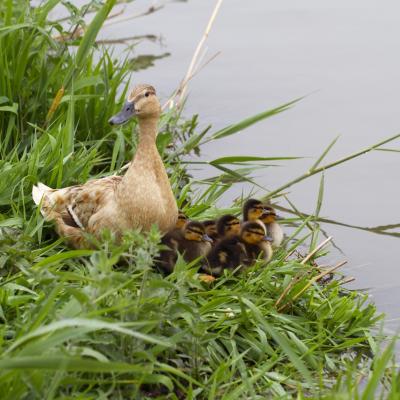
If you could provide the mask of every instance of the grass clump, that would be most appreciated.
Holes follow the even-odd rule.
[[[318,216],[324,190],[321,182],[315,216],[305,217],[296,211],[295,227],[286,244],[266,267],[260,262],[242,275],[227,273],[210,286],[199,281],[196,267],[179,259],[174,272],[165,279],[153,269],[153,261],[159,250],[160,233],[155,227],[148,235],[128,231],[118,247],[106,233],[97,250],[69,250],[54,234],[51,224],[44,223],[30,197],[31,186],[38,181],[57,187],[83,182],[90,178],[118,172],[135,151],[135,140],[127,127],[111,131],[105,121],[124,99],[131,63],[115,61],[107,48],[98,47],[94,52],[96,34],[116,1],[107,1],[102,5],[83,36],[69,42],[54,38],[68,34],[60,23],[48,21],[48,12],[61,1],[47,1],[34,10],[27,1],[6,0],[0,4],[0,64],[4,73],[0,79],[0,152],[0,320],[0,398],[5,399],[51,398],[112,399],[150,398],[220,399],[257,398],[376,398],[381,392],[396,399],[399,394],[398,372],[391,364],[394,342],[381,352],[379,335],[373,332],[381,316],[363,293],[344,289],[339,278],[321,282],[325,275],[315,261],[327,251],[317,247],[319,234]],[[179,204],[190,217],[200,219],[216,216],[215,203],[235,182],[252,182],[251,172],[263,163],[294,158],[226,157],[207,162],[219,171],[219,175],[193,185],[181,156],[198,154],[202,143],[226,137],[258,121],[286,110],[292,102],[212,133],[199,130],[197,116],[184,122],[173,109],[163,115],[158,146],[168,167]],[[296,256],[294,252],[309,242],[311,256]],[[319,173],[322,156],[312,170]],[[240,209],[236,205],[227,211],[235,213]],[[79,21],[79,10],[71,18]]]

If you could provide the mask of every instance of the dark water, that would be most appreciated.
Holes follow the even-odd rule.
[[[306,171],[336,135],[342,136],[326,160],[332,161],[400,132],[399,96],[400,90],[400,5],[399,1],[343,0],[304,0],[300,2],[260,0],[225,0],[208,41],[206,58],[221,50],[220,55],[190,83],[190,95],[186,110],[187,115],[198,113],[203,124],[211,123],[216,129],[266,109],[274,107],[300,96],[310,94],[291,110],[272,119],[264,121],[238,135],[211,144],[203,149],[202,157],[209,160],[226,155],[301,156],[306,158],[298,161],[282,162],[279,168],[270,168],[258,173],[257,182],[270,188],[277,187]],[[322,216],[357,225],[370,226],[400,223],[399,153],[374,152],[327,172]],[[165,100],[183,77],[215,3],[210,0],[192,0],[188,2],[170,2],[160,11],[149,16],[113,25],[103,30],[102,37],[122,37],[141,34],[161,34],[164,44],[144,42],[134,50],[140,54],[160,54],[170,52],[171,56],[157,61],[155,67],[133,75],[133,82],[147,82],[153,84]],[[398,328],[400,293],[399,239],[326,224],[325,228],[345,254],[333,253],[331,262],[348,259],[345,272],[356,277],[353,288],[368,288],[379,309],[387,313],[387,328]],[[319,178],[313,178],[292,188],[289,197],[301,211],[312,213],[315,208]],[[128,6],[125,14],[135,13],[148,7],[150,2],[138,0]],[[227,202],[249,188],[241,187],[230,191]],[[198,177],[215,175],[217,171],[205,170],[194,173]],[[400,148],[399,140],[390,147]]]

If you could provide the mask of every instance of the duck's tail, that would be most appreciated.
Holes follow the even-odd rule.
[[[32,198],[35,204],[41,207],[40,208],[41,213],[46,219],[49,218],[48,212],[45,211],[48,210],[48,209],[50,197],[49,194],[53,189],[47,186],[40,182],[36,185],[33,185],[32,190]]]

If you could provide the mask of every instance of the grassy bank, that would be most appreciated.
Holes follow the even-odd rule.
[[[363,293],[344,289],[340,275],[325,282],[326,273],[317,266],[318,258],[327,252],[328,246],[317,247],[323,241],[318,222],[324,187],[322,178],[314,216],[307,217],[291,209],[296,217],[286,221],[293,226],[285,247],[276,253],[268,266],[259,263],[244,275],[227,274],[209,286],[198,281],[196,266],[179,261],[173,274],[165,279],[153,269],[153,259],[158,252],[160,235],[156,229],[145,235],[129,231],[120,246],[114,245],[106,235],[98,250],[69,250],[55,235],[51,224],[45,223],[34,206],[30,195],[32,184],[41,181],[55,188],[83,182],[92,177],[118,173],[135,151],[134,123],[118,129],[108,127],[107,120],[121,105],[130,83],[132,62],[115,60],[112,48],[96,44],[96,36],[116,1],[108,1],[95,11],[91,24],[78,35],[83,10],[71,10],[71,17],[62,23],[49,21],[48,14],[61,1],[49,0],[34,10],[27,1],[6,0],[0,3],[0,150],[0,395],[1,399],[62,398],[97,399],[171,398],[198,399],[298,398],[353,399],[398,398],[400,393],[398,372],[392,361],[394,342],[382,346],[378,326],[382,317]],[[228,137],[258,121],[278,114],[293,106],[293,102],[268,110],[216,132],[210,128],[199,130],[197,116],[184,120],[174,108],[163,114],[157,143],[169,172],[180,207],[192,218],[201,219],[216,215],[215,203],[235,182],[252,181],[251,173],[264,164],[278,161],[289,162],[292,157],[268,158],[237,156],[206,161],[216,169],[215,177],[196,183],[188,174],[186,161],[204,163],[198,156],[203,143]],[[266,194],[267,198],[282,196],[284,190],[311,175],[320,173],[394,139],[391,138],[332,164],[322,165],[327,149],[308,173]],[[239,212],[237,203],[228,211]]]

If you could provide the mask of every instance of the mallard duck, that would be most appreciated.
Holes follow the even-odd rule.
[[[228,269],[233,270],[243,264],[247,257],[246,250],[244,245],[240,237],[238,235],[226,238],[219,241],[206,258],[206,261],[202,269],[213,276],[221,276],[224,269]]]
[[[217,241],[219,235],[218,234],[215,220],[205,220],[207,221],[202,221],[202,223],[205,229],[207,235],[212,239],[214,243]]]
[[[54,220],[58,234],[65,237],[74,248],[86,247],[84,236],[85,232],[98,236],[102,229],[106,228],[115,234],[118,239],[125,230],[140,228],[146,231],[150,228],[152,224],[157,224],[162,232],[166,232],[175,226],[178,215],[178,209],[163,162],[156,148],[157,126],[161,112],[161,108],[155,90],[152,86],[142,84],[135,87],[130,94],[121,112],[109,119],[110,125],[117,125],[127,122],[131,117],[136,116],[138,120],[138,146],[132,162],[124,176],[114,176],[91,180],[84,184],[60,189],[52,189],[40,183],[33,187],[32,194],[34,202],[41,205],[41,212],[47,220]]]
[[[260,219],[264,224],[266,228],[268,236],[272,237],[272,246],[276,248],[280,246],[283,240],[284,235],[281,227],[277,221],[277,215],[275,211],[272,207],[267,206],[265,207],[266,211],[261,215]]]
[[[228,214],[227,214],[220,217],[217,222],[217,231],[219,238],[227,238],[239,235],[240,231],[240,222],[238,218],[232,215]]]
[[[246,250],[247,258],[245,262],[247,266],[254,263],[254,261],[260,257],[265,261],[269,261],[272,257],[273,252],[271,244],[272,238],[266,235],[266,231],[264,226],[257,221],[252,222],[247,222],[243,224],[241,230],[240,235],[241,239],[245,246]]]
[[[191,221],[186,224],[182,230],[175,229],[169,232],[163,237],[161,243],[170,248],[167,250],[162,250],[160,253],[159,260],[157,264],[161,269],[168,273],[173,271],[177,258],[178,252],[182,254],[185,261],[187,262],[191,262],[198,258],[205,257],[210,251],[212,247],[212,239],[206,234],[205,229],[202,223],[194,221]]]
[[[243,208],[243,220],[244,222],[249,221],[254,221],[258,220],[265,210],[264,207],[263,203],[259,200],[255,199],[249,199],[244,203]]]

